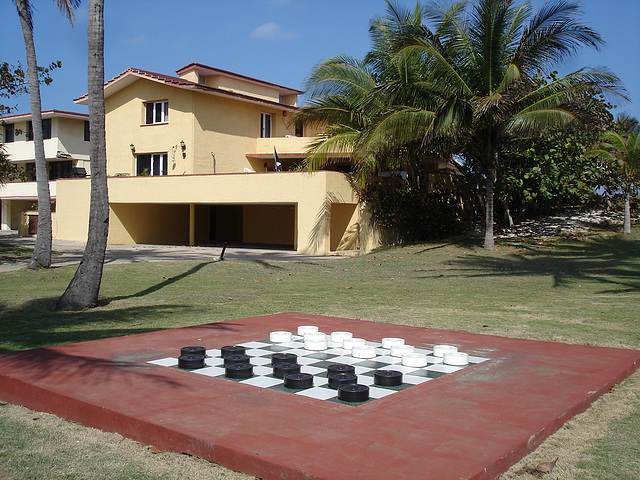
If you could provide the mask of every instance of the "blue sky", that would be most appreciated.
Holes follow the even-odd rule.
[[[105,0],[105,75],[107,80],[131,67],[172,75],[182,66],[195,62],[235,72],[301,90],[307,75],[319,60],[342,52],[361,59],[370,47],[368,28],[370,19],[385,12],[385,0]],[[64,68],[54,72],[54,83],[41,89],[43,108],[86,112],[86,107],[74,104],[72,100],[86,93],[86,52],[87,0],[77,13],[73,28],[56,8],[54,0],[31,0],[38,7],[34,14],[36,49],[40,66],[61,59]],[[623,80],[632,102],[619,108],[640,119],[640,0],[581,0],[585,14],[584,21],[604,36],[607,44],[600,52],[586,50],[558,70],[565,73],[586,66],[606,66]],[[26,64],[22,35],[14,3],[4,0],[0,5],[0,16],[3,20],[1,61]],[[21,113],[30,111],[28,95],[11,99]],[[414,6],[416,0],[400,0],[403,5]]]

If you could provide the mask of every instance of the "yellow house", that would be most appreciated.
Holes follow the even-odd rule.
[[[177,77],[131,68],[105,83],[107,168],[110,208],[109,244],[143,243],[204,245],[221,243],[276,246],[295,249],[299,253],[322,254],[338,250],[368,250],[376,245],[376,237],[367,229],[368,222],[348,181],[339,170],[348,165],[333,165],[333,171],[306,172],[297,170],[313,132],[303,132],[291,122],[300,91],[193,62],[177,71]],[[58,181],[54,236],[59,239],[85,241],[87,232],[88,200],[90,186],[88,178]],[[87,103],[86,95],[75,102]]]
[[[30,113],[0,117],[0,141],[3,145],[10,162],[19,165],[26,177],[26,181],[12,181],[0,186],[0,230],[19,230],[22,222],[29,219],[24,213],[31,211],[37,202],[37,191],[35,179],[35,156],[31,123],[32,117]],[[88,114],[55,110],[42,111],[45,158],[48,167],[49,187],[53,210],[55,211],[57,192],[57,179],[82,176],[90,173],[89,156],[89,141]],[[25,233],[29,233],[27,225]]]

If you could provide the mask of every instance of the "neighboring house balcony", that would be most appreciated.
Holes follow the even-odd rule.
[[[86,153],[68,153],[73,150],[69,144],[72,140],[65,141],[59,138],[44,139],[45,158],[47,162],[71,160],[72,159],[77,161],[86,162],[88,168],[89,157],[87,145]],[[12,163],[29,163],[35,161],[34,145],[33,141],[17,141],[19,142],[7,143],[4,144],[5,150],[9,157]]]
[[[8,182],[0,187],[1,210],[0,217],[1,221],[0,230],[18,230],[21,220],[21,216],[23,212],[33,210],[37,199],[37,186],[36,182]],[[49,181],[50,198],[54,203],[56,195],[56,181]]]
[[[32,211],[37,200],[35,162],[34,134],[31,113],[6,116],[0,119],[0,140],[10,162],[18,165],[27,182],[12,182],[0,187],[0,224],[2,229],[18,229],[23,222],[25,213]],[[89,149],[89,118],[87,114],[57,110],[42,111],[42,131],[45,157],[53,206],[55,210],[56,187],[55,179],[83,176],[90,174]]]

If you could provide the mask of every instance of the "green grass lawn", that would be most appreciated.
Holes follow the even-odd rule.
[[[579,239],[563,239],[499,244],[495,252],[484,251],[478,242],[466,239],[392,248],[356,257],[307,263],[270,261],[267,255],[260,261],[165,262],[105,266],[100,307],[83,312],[59,313],[52,309],[75,271],[75,267],[64,267],[41,271],[19,271],[0,273],[0,353],[57,344],[110,337],[287,311],[309,313],[522,338],[640,349],[640,234],[624,235],[605,233]],[[583,478],[639,478],[637,429],[640,423],[640,409],[637,405],[639,381],[630,386],[637,404],[621,419],[606,423],[611,430],[604,442],[585,445],[585,460],[577,466]],[[18,466],[21,446],[8,451],[0,448],[0,462]],[[615,476],[615,464],[621,460],[634,458],[629,476]],[[0,415],[0,430],[9,429]],[[55,477],[60,478],[104,478],[93,476]],[[612,476],[603,476],[609,467],[614,469]]]

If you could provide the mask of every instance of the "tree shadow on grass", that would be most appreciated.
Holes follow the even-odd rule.
[[[576,281],[589,281],[601,283],[611,287],[597,293],[634,293],[640,291],[640,240],[621,236],[591,239],[581,242],[569,242],[560,244],[554,248],[538,248],[528,245],[518,245],[514,253],[502,256],[490,255],[476,255],[457,258],[455,262],[469,273],[459,275],[467,277],[492,276],[523,276],[540,275],[553,277],[553,287],[562,287]]]
[[[145,323],[154,321],[159,316],[166,316],[168,312],[174,312],[179,315],[186,315],[191,308],[180,305],[159,305],[106,310],[94,309],[76,312],[61,312],[55,311],[56,296],[51,298],[35,299],[25,303],[16,308],[0,303],[0,353],[70,343],[101,339],[162,330],[165,328],[145,327]]]
[[[58,298],[33,299],[16,308],[0,303],[0,353],[17,351],[57,345],[103,339],[166,330],[166,326],[156,327],[158,318],[171,320],[172,316],[181,319],[175,323],[187,327],[183,318],[193,313],[199,313],[191,306],[171,304],[136,306],[118,309],[92,309],[76,312],[58,312],[53,308]],[[229,322],[207,324],[208,328],[226,330],[234,328],[237,324]]]
[[[168,278],[161,282],[155,285],[153,285],[133,294],[129,295],[114,297],[103,298],[99,300],[99,305],[107,305],[113,301],[142,297],[156,292],[191,275],[195,274],[204,267],[215,262],[211,261],[207,261],[198,264],[186,271],[173,277]]]

